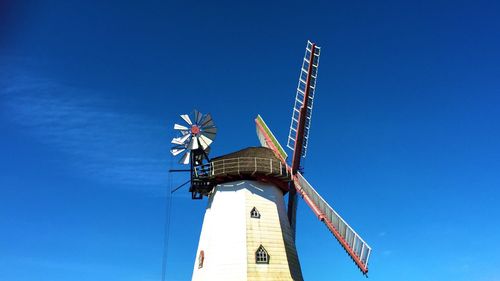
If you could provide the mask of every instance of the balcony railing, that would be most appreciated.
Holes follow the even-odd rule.
[[[290,181],[291,179],[290,174],[286,166],[282,164],[282,162],[275,159],[254,157],[239,157],[233,158],[216,160],[204,165],[196,166],[194,170],[194,177],[201,179],[205,178],[208,179],[212,179],[223,176],[248,176],[261,175],[268,176],[280,179],[284,181]]]

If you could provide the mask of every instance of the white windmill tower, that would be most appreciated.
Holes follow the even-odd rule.
[[[216,129],[211,118],[195,117],[194,123],[185,115],[181,116],[192,128],[175,124],[175,128],[181,131],[181,136],[171,141],[177,146],[172,149],[172,154],[176,155],[186,151],[180,161],[184,164],[191,163],[191,191],[194,199],[200,199],[204,196],[208,196],[208,201],[194,265],[192,279],[205,281],[216,280],[303,280],[302,274],[295,244],[295,236],[297,193],[301,196],[317,217],[324,223],[362,272],[365,275],[368,271],[368,264],[371,248],[364,241],[312,187],[299,171],[300,161],[306,154],[320,51],[315,44],[308,42],[299,80],[287,146],[293,150],[291,165],[287,164],[287,154],[274,136],[269,128],[260,116],[255,119],[258,137],[262,147],[252,147],[209,160],[206,151],[215,136]],[[285,193],[289,194],[287,209],[284,198]]]

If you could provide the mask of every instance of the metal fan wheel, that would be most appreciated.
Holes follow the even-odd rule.
[[[182,154],[179,164],[189,164],[191,160],[191,154],[193,150],[202,149],[208,155],[208,148],[212,143],[216,135],[217,129],[213,120],[210,114],[205,115],[195,109],[191,115],[185,114],[179,116],[185,121],[185,125],[178,124],[174,124],[174,130],[180,131],[180,136],[173,139],[171,143],[175,145],[171,149],[172,156],[176,156]]]

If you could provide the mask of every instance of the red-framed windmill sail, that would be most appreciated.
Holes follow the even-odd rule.
[[[308,41],[304,58],[302,63],[292,115],[290,129],[288,138],[287,147],[293,150],[293,154],[291,166],[292,174],[295,174],[299,170],[301,158],[305,157],[307,149],[312,113],[313,104],[319,65],[320,47],[313,43]],[[288,197],[288,217],[293,234],[295,237],[296,221],[297,197],[295,188],[291,188]]]
[[[292,116],[289,134],[287,143],[287,147],[295,151],[300,149],[299,157],[305,157],[306,155],[311,121],[315,90],[319,64],[320,48],[313,43],[308,41],[304,58],[303,60],[299,78]]]
[[[343,218],[328,204],[302,175],[299,170],[301,158],[306,157],[316,83],[320,52],[320,48],[308,40],[305,56],[302,64],[292,116],[290,130],[287,143],[287,147],[293,150],[291,165],[286,164],[287,154],[260,115],[255,119],[257,130],[257,134],[262,145],[273,150],[275,155],[286,165],[292,176],[289,189],[288,216],[291,228],[295,233],[297,200],[297,193],[301,196],[320,221],[324,223],[352,259],[364,275],[368,273],[368,263],[371,252],[371,248]]]

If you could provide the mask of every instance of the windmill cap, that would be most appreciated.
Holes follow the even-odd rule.
[[[249,147],[244,149],[211,159],[210,162],[214,181],[218,184],[244,179],[255,180],[272,183],[282,190],[285,194],[289,190],[288,185],[291,179],[290,174],[287,168],[286,164],[282,163],[280,159],[276,157],[271,149],[264,147]]]

